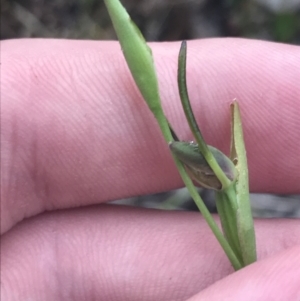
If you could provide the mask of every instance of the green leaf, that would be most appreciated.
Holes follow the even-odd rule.
[[[239,175],[236,185],[237,207],[237,225],[239,241],[240,241],[242,255],[244,264],[247,265],[255,262],[257,258],[256,251],[256,243],[254,226],[249,195],[249,187],[248,172],[246,152],[243,135],[242,125],[239,107],[237,101],[234,101],[231,106],[232,126],[231,154],[231,158],[235,165]]]
[[[140,91],[152,112],[156,113],[161,111],[161,104],[160,99],[157,79],[151,50],[146,43],[140,31],[131,19],[127,12],[118,0],[104,0],[122,48],[122,50],[133,77]]]
[[[192,110],[188,94],[186,82],[186,65],[187,45],[184,40],[181,45],[178,61],[178,85],[179,89],[180,97],[186,118],[188,122],[190,128],[195,138],[198,145],[199,150],[204,157],[210,167],[214,172],[221,184],[221,189],[225,189],[231,185],[232,185],[233,181],[229,179],[224,173],[211,152],[207,145],[199,128]]]

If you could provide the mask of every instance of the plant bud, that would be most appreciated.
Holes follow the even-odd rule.
[[[197,144],[193,142],[174,141],[168,144],[172,152],[184,165],[190,177],[201,186],[209,189],[220,190],[222,189],[222,185],[218,178],[208,164],[204,157],[200,152]],[[222,170],[228,178],[229,180],[234,181],[237,176],[237,171],[232,161],[225,155],[220,151],[213,147],[208,145],[208,147],[211,152]]]

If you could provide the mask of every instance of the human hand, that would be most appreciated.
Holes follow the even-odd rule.
[[[256,228],[259,262],[234,273],[225,255],[199,214],[190,212],[168,212],[108,205],[95,205],[111,200],[176,188],[182,184],[165,143],[153,117],[142,99],[129,73],[118,42],[105,42],[49,40],[17,40],[1,42],[2,57],[1,78],[1,300],[185,300],[194,295],[190,300],[300,300],[300,222],[296,220],[256,220]],[[227,152],[229,137],[229,102],[238,97],[241,108],[250,170],[250,190],[280,193],[299,193],[300,113],[300,51],[298,47],[257,41],[228,39],[189,41],[187,80],[194,111],[207,142]],[[180,43],[152,44],[165,111],[182,140],[191,137],[181,108],[176,81],[177,57]]]

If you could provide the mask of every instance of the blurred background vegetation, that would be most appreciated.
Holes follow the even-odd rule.
[[[175,0],[122,0],[123,4],[148,41],[173,41],[187,39],[195,39],[213,37],[243,37],[275,41],[300,45],[300,0]],[[1,0],[1,40],[6,39],[30,37],[108,40],[116,39],[116,37],[103,2],[99,0]],[[251,199],[254,215],[262,217],[300,217],[300,196],[278,196],[263,194],[252,194]],[[128,204],[138,206],[171,209],[197,210],[185,189],[169,192],[117,201],[116,203]],[[200,192],[211,211],[215,211],[213,193],[200,188]]]
[[[123,0],[122,2],[147,39],[151,41],[168,41],[212,37],[224,37],[228,36],[239,37],[245,37],[299,44],[300,40],[300,0],[175,0]],[[1,39],[28,37],[44,37],[78,39],[115,39],[115,35],[108,17],[103,1],[99,0],[1,0]]]

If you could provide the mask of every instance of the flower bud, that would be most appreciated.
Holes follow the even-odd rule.
[[[217,176],[208,164],[204,157],[200,152],[197,144],[193,142],[174,141],[168,144],[172,152],[184,165],[190,177],[201,186],[209,189],[220,190],[222,189],[222,185]],[[208,147],[211,152],[222,170],[228,178],[229,180],[234,181],[237,176],[237,171],[232,161],[225,155],[220,151],[213,147],[208,145]]]

